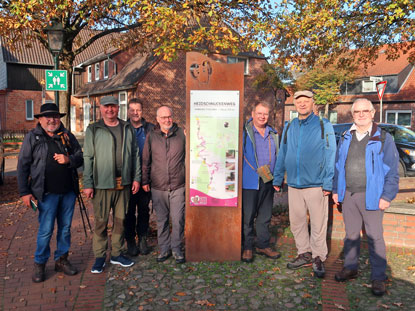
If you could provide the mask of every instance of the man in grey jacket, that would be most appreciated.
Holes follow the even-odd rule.
[[[144,191],[151,191],[153,203],[157,218],[157,227],[158,243],[160,252],[157,258],[157,262],[163,262],[169,258],[173,250],[173,255],[177,263],[183,263],[185,260],[182,249],[182,243],[184,232],[185,188],[185,137],[183,129],[179,128],[172,118],[172,110],[166,106],[162,106],[157,111],[157,120],[158,124],[154,130],[149,132],[144,145],[142,165],[143,165],[143,178],[142,182]],[[169,219],[170,215],[172,219],[172,234],[170,238]]]
[[[102,273],[105,265],[106,253],[108,244],[107,231],[110,210],[113,209],[113,223],[111,243],[112,247],[110,263],[127,267],[133,266],[134,262],[122,255],[124,236],[124,221],[131,191],[134,195],[139,190],[141,178],[139,155],[133,129],[130,123],[118,119],[118,100],[112,96],[104,96],[100,102],[100,110],[102,119],[88,126],[85,136],[84,149],[84,193],[87,198],[91,198],[94,206],[95,226],[93,241],[93,250],[96,260],[90,272],[95,273]]]

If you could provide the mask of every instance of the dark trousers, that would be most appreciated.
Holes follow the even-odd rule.
[[[139,192],[138,192],[130,197],[128,209],[125,220],[125,239],[129,241],[134,240],[136,235],[141,238],[147,236],[148,231],[149,227],[149,204],[151,196],[150,192],[146,192],[140,188]]]
[[[272,182],[264,183],[260,178],[259,186],[259,190],[243,189],[242,193],[243,225],[243,250],[252,250],[254,245],[254,221],[256,217],[256,231],[257,239],[256,246],[259,248],[265,248],[269,247],[270,236],[269,229],[272,213],[273,198],[274,190]]]
[[[383,224],[382,226],[384,212],[381,210],[369,211],[365,209],[365,193],[354,193],[353,196],[350,192],[346,191],[342,209],[345,226],[346,236],[344,240],[344,254],[345,258],[344,265],[346,269],[354,270],[358,270],[358,260],[360,252],[360,232],[364,223],[368,240],[369,252],[369,258],[371,266],[371,280],[385,280],[387,277],[385,272],[387,263],[386,258],[386,248],[383,236]]]

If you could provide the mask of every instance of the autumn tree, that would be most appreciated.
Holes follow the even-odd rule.
[[[60,69],[68,70],[68,78],[72,75],[75,56],[82,52],[98,39],[110,35],[117,34],[112,43],[119,48],[133,47],[141,51],[150,51],[169,60],[175,57],[178,51],[186,51],[197,47],[203,51],[215,51],[227,50],[236,53],[242,49],[260,48],[263,43],[261,39],[269,19],[270,0],[239,0],[235,1],[217,0],[89,0],[82,1],[72,0],[0,0],[0,34],[11,47],[17,42],[29,42],[37,39],[47,48],[47,38],[44,30],[55,18],[64,28],[64,41],[63,50],[60,56]],[[72,86],[69,82],[67,96],[60,96],[60,110],[68,114],[63,122],[69,127],[70,101]],[[87,40],[82,41],[79,35],[82,30],[89,30],[89,36]]]
[[[328,65],[322,63],[318,63],[313,68],[299,76],[299,77],[295,82],[295,90],[312,90],[314,94],[314,100],[317,105],[325,105],[324,114],[325,119],[329,117],[329,109],[330,105],[336,103],[340,95],[340,88],[343,83],[352,81],[355,77],[355,67],[344,67],[341,70],[336,64]]]
[[[307,67],[322,59],[329,63],[336,59],[338,65],[354,63],[367,63],[377,58],[379,48],[386,48],[386,55],[392,60],[399,57],[400,52],[405,53],[410,61],[415,62],[415,2],[411,0],[321,0],[310,1],[302,0],[281,0],[273,25],[269,27],[268,40],[272,49],[272,55],[286,65],[296,65],[300,67]]]

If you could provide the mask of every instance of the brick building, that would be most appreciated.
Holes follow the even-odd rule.
[[[330,106],[329,116],[332,123],[341,123],[352,122],[352,117],[350,113],[351,105],[355,99],[363,97],[370,99],[374,105],[376,110],[375,121],[378,122],[380,118],[380,103],[376,89],[376,83],[380,81],[387,81],[386,87],[383,97],[383,109],[382,118],[384,123],[398,124],[414,130],[415,128],[415,117],[413,113],[415,106],[415,74],[414,65],[409,63],[407,59],[408,55],[402,53],[398,59],[394,60],[388,60],[384,50],[381,49],[377,60],[366,68],[361,64],[356,74],[357,78],[352,83],[348,83],[341,86],[341,95],[337,103]],[[293,98],[291,97],[287,100],[285,109],[286,121],[296,117],[296,113],[293,104]],[[319,113],[324,113],[324,106],[318,107]]]

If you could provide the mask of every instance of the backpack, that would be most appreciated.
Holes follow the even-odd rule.
[[[324,139],[324,125],[322,117],[320,115],[319,119],[320,123],[321,135],[321,139]],[[291,122],[292,121],[288,122],[284,137],[283,141],[285,145],[287,142],[287,136],[288,130],[291,124]],[[328,146],[328,142],[327,140],[327,144]]]

